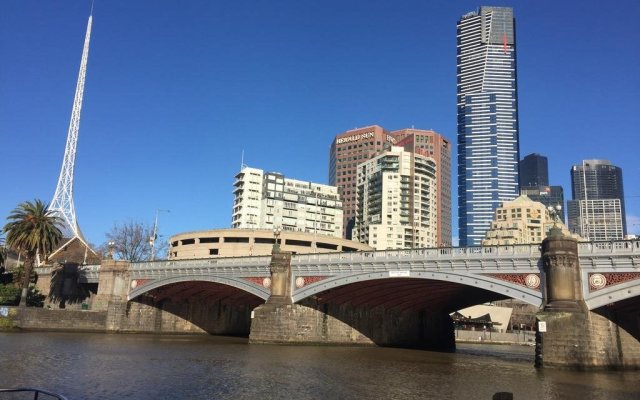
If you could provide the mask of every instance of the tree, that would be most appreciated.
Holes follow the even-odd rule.
[[[4,236],[2,236],[2,231],[0,231],[0,274],[1,274],[5,271],[4,260],[6,260],[7,256],[7,254],[6,256],[7,251],[4,246]]]
[[[4,272],[4,264],[6,256],[5,255],[5,240],[3,236],[1,230],[0,233],[0,273]]]
[[[13,210],[7,219],[9,221],[2,230],[6,233],[6,241],[9,246],[25,255],[25,269],[22,281],[22,290],[19,306],[26,307],[28,289],[33,265],[37,256],[45,258],[61,243],[62,233],[58,226],[62,223],[61,219],[50,210],[48,205],[37,199],[33,202],[27,201],[20,204]]]
[[[112,243],[113,251],[115,258],[134,262],[150,260],[151,250],[150,239],[153,234],[153,227],[140,222],[130,220],[120,224],[116,223],[110,231],[106,233],[107,242],[102,245],[99,250],[105,256],[110,253],[110,248],[109,243]],[[166,253],[166,244],[162,244],[156,240],[154,251],[157,259],[161,259]]]

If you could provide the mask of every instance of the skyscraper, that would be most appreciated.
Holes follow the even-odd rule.
[[[520,162],[520,194],[525,195],[530,199],[541,203],[548,207],[552,207],[564,223],[565,221],[563,188],[560,186],[549,186],[548,169],[548,158],[535,152],[524,157]]]
[[[519,162],[520,172],[520,186],[522,187],[549,186],[548,169],[548,162],[547,157],[537,153],[533,153],[526,156]]]
[[[571,170],[572,192],[572,200],[568,202],[568,209],[569,229],[586,239],[592,241],[612,240],[623,239],[627,232],[625,216],[624,193],[622,175],[622,168],[613,165],[609,160],[584,160],[581,165],[574,165]]]
[[[430,157],[436,162],[436,193],[437,205],[436,209],[437,217],[437,237],[436,246],[441,247],[448,247],[452,245],[451,208],[451,146],[449,140],[433,130],[422,130],[412,128],[393,131],[392,136],[397,139],[397,145],[404,147],[405,150],[419,155]]]
[[[379,250],[394,249],[436,247],[438,238],[437,182],[436,163],[432,157],[407,151],[399,146],[392,146],[389,150],[359,165],[357,175],[357,193],[355,225],[353,231],[354,238]]]
[[[512,9],[504,7],[481,7],[478,11],[466,14],[457,22],[457,103],[458,125],[458,205],[460,246],[480,245],[491,224],[495,210],[502,202],[515,199],[519,193],[519,153],[515,29],[515,22]]]
[[[343,202],[343,237],[351,240],[351,230],[355,221],[357,167],[359,163],[371,159],[382,151],[387,143],[392,144],[397,142],[388,131],[377,125],[372,125],[347,131],[337,135],[332,143],[330,150],[329,169],[329,184],[338,187],[338,191]]]
[[[436,191],[437,201],[437,214],[435,218],[437,222],[437,235],[436,246],[451,246],[451,146],[449,140],[433,130],[424,130],[412,128],[390,131],[376,125],[347,131],[337,135],[332,143],[330,151],[329,174],[329,183],[338,187],[339,192],[344,202],[344,237],[351,239],[351,230],[355,222],[356,206],[357,172],[358,165],[380,154],[387,149],[394,145],[401,146],[407,151],[424,156],[431,157],[436,162],[437,187]]]

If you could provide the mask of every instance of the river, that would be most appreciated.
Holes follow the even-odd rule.
[[[533,348],[520,346],[460,345],[457,353],[441,353],[415,350],[369,347],[335,347],[248,345],[246,339],[205,336],[177,336],[29,332],[25,333],[0,333],[0,387],[32,386],[64,394],[71,400],[92,399],[490,399],[496,391],[513,392],[515,400],[544,399],[615,400],[640,399],[640,372],[577,372],[558,370],[536,370],[533,366]]]

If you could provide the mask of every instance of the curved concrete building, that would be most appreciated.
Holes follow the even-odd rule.
[[[249,229],[219,229],[213,230],[181,233],[170,237],[169,260],[224,257],[266,255],[270,255],[275,241],[273,231],[269,230]],[[369,251],[375,249],[365,244],[341,238],[297,232],[281,231],[279,238],[281,249],[296,254],[359,251]]]

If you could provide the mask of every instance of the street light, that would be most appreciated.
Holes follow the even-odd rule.
[[[554,222],[554,226],[556,226],[558,222],[561,222],[560,213],[562,209],[562,205],[558,204],[554,207],[552,206],[548,206],[548,208],[549,212],[552,217]]]
[[[278,239],[281,233],[281,229],[280,227],[276,227],[273,229],[274,235],[274,245],[272,251],[274,253],[279,252],[280,250]]]
[[[158,215],[160,211],[169,213],[171,211],[167,209],[156,209],[155,221],[154,224],[153,233],[149,240],[149,242],[151,249],[150,261],[154,261],[154,256],[155,242],[157,238],[158,219]]]
[[[108,246],[109,254],[108,252],[109,259],[113,259],[113,255],[115,247],[115,243],[114,241],[110,241],[108,242]]]

